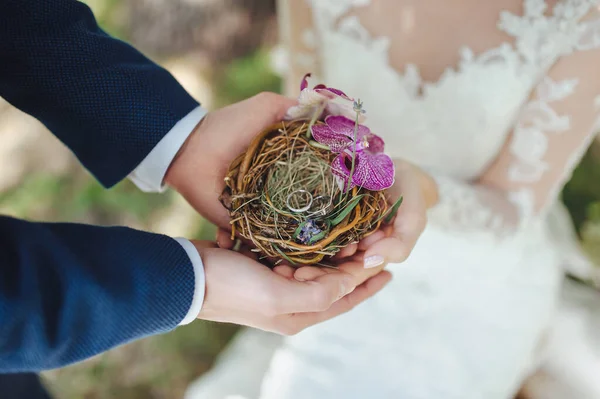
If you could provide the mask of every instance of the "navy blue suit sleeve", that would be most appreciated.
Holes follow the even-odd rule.
[[[38,119],[76,154],[82,164],[105,186],[112,186],[125,177],[135,168],[174,125],[198,105],[168,72],[145,57],[131,46],[106,34],[97,24],[91,10],[84,4],[74,0],[1,0],[0,5],[0,95],[16,107]]]
[[[171,330],[177,326],[189,310],[194,293],[194,274],[193,267],[184,249],[174,240],[168,237],[119,227],[100,227],[73,224],[33,223],[0,216],[0,373],[44,370],[63,366],[86,358],[131,340]]]

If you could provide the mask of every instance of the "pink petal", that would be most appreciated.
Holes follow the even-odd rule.
[[[312,135],[315,140],[320,143],[328,146],[332,152],[339,153],[343,151],[347,148],[351,146],[353,141],[349,138],[345,136],[336,133],[327,125],[319,124],[321,125],[312,125]]]
[[[360,151],[356,153],[355,169],[353,176],[347,189],[349,189],[356,185],[372,191],[378,191],[386,189],[393,185],[395,172],[394,164],[390,157],[385,154],[370,154],[364,151]],[[336,157],[332,164],[332,172],[336,175],[349,180],[352,157],[352,155],[345,152]]]
[[[368,143],[368,147],[366,147],[366,150],[372,154],[376,154],[383,153],[384,151],[385,145],[384,141],[381,137],[374,134],[371,134],[365,137]]]
[[[306,73],[308,74],[305,74],[301,82],[300,89],[301,91],[307,88],[308,86],[308,78],[311,77],[311,73]]]
[[[343,116],[328,116],[325,120],[326,124],[336,133],[344,135],[354,139],[355,121]],[[358,126],[357,137],[359,141],[366,135],[370,134],[370,130],[368,127],[359,124]]]
[[[350,172],[349,168],[345,164],[345,160],[351,160],[351,156],[344,153],[342,153],[335,158],[332,162],[331,166],[333,175],[337,178],[338,185],[343,192],[351,190],[355,185],[349,178]]]

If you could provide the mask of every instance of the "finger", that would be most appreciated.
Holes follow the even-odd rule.
[[[259,116],[263,118],[263,123],[265,127],[273,123],[283,120],[290,107],[294,106],[298,104],[297,100],[269,92],[263,92],[245,101],[253,102],[259,104],[257,108],[263,111],[265,111]]]
[[[276,313],[281,314],[286,314],[302,312],[317,312],[326,310],[336,301],[354,290],[356,286],[356,279],[353,275],[340,271],[334,270],[334,273],[327,273],[318,277],[311,281],[300,282],[296,280],[282,280],[278,290],[275,294],[278,299]]]
[[[390,262],[402,262],[409,256],[426,223],[426,203],[421,189],[419,176],[415,172],[411,165],[404,163],[399,163],[396,172],[396,184],[388,191],[393,198],[399,198],[400,194],[404,199],[393,222],[393,230],[390,236],[377,242],[367,249],[365,255],[365,267],[369,267],[383,260]]]
[[[333,318],[349,311],[384,288],[392,280],[392,275],[388,271],[384,271],[359,286],[350,294],[342,298],[333,304],[330,308],[323,312],[307,313],[298,313],[291,316],[289,322],[293,324],[300,330],[310,326]]]
[[[217,245],[221,248],[225,249],[229,249],[233,248],[234,244],[234,240],[231,239],[231,232],[229,232],[223,229],[219,229],[217,230],[216,239]]]
[[[357,243],[353,243],[344,247],[336,254],[334,258],[337,259],[345,258],[353,256],[355,252],[356,252],[358,248],[358,244]]]
[[[258,260],[258,254],[250,249],[248,246],[242,245],[242,246],[238,252],[239,253],[253,260]]]
[[[385,262],[373,267],[367,268],[364,267],[364,261],[360,261],[358,262],[349,262],[342,264],[338,265],[337,271],[347,273],[354,277],[354,282],[355,286],[359,285],[378,274],[385,268],[386,264]]]
[[[335,272],[335,270],[333,269],[317,267],[307,266],[306,267],[302,267],[295,270],[293,277],[298,281],[302,282],[307,281],[311,281],[328,273]]]
[[[206,240],[190,240],[191,242],[196,248],[201,249],[217,248],[217,244],[215,242]]]
[[[282,121],[290,108],[298,104],[297,100],[293,99],[271,92],[261,92],[261,93],[230,106],[230,109],[234,109],[241,112],[251,112],[244,121],[246,124],[250,124],[255,132],[249,132],[253,136],[260,131],[275,123]],[[239,139],[239,137],[233,139]]]
[[[273,271],[279,275],[280,275],[286,278],[290,279],[294,278],[294,273],[295,269],[292,267],[288,265],[279,265],[274,268]]]
[[[379,230],[366,237],[362,240],[360,242],[358,245],[358,250],[360,251],[364,251],[377,242],[386,237],[386,234],[384,230]]]
[[[362,265],[364,258],[364,251],[357,250],[352,256],[345,258],[336,259],[335,257],[331,259],[330,266],[333,266],[329,268],[327,269],[331,269],[335,270],[338,269],[340,265],[343,265],[347,263],[360,262]]]

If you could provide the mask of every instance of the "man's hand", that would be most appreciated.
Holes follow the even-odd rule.
[[[282,120],[289,107],[295,105],[297,101],[272,93],[262,93],[249,99],[209,113],[190,136],[167,172],[165,182],[176,190],[201,214],[212,222],[223,228],[229,227],[229,215],[218,199],[225,187],[224,177],[232,161],[246,150],[253,138],[267,127]]]
[[[361,262],[351,262],[340,265],[336,270],[330,269],[314,274],[319,268],[305,267],[296,270],[289,266],[279,266],[273,271],[249,257],[229,250],[217,248],[212,242],[194,241],[203,261],[207,287],[203,306],[198,318],[212,321],[227,322],[249,326],[286,335],[296,334],[307,327],[332,318],[348,311],[383,288],[391,280],[391,274],[381,268],[364,269]],[[309,281],[301,281],[304,274]]]

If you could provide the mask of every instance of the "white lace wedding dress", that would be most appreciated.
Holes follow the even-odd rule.
[[[476,0],[439,2],[408,0],[289,0],[280,2],[283,39],[290,50],[291,73],[296,81],[305,72],[319,72],[316,81],[341,89],[365,103],[368,126],[385,139],[387,153],[418,164],[436,177],[440,188],[440,203],[429,212],[429,224],[407,262],[388,266],[395,277],[385,290],[347,314],[287,338],[250,330],[242,333],[212,371],[189,388],[188,399],[364,399],[506,399],[514,396],[527,376],[539,369],[553,370],[569,324],[558,306],[565,267],[588,279],[594,270],[579,252],[568,216],[558,201],[557,194],[588,146],[598,125],[600,85],[600,18],[597,1],[577,0],[546,2],[542,0],[506,1]],[[468,31],[470,46],[460,47],[457,65],[439,43],[454,43],[453,31]],[[583,377],[570,392],[580,392],[573,399],[600,398],[599,382]],[[443,64],[440,78],[425,79],[424,74],[435,76],[435,66]],[[430,31],[429,37],[438,39],[420,42],[420,29]],[[411,56],[426,58],[418,66],[404,59]],[[447,17],[464,23],[449,25],[437,21]],[[491,12],[497,25],[483,29]],[[559,332],[551,326],[558,317],[563,323]],[[600,361],[588,363],[594,367],[600,381]],[[430,27],[421,20],[421,15],[432,16]],[[569,353],[586,352],[585,345]],[[531,394],[542,399],[553,396],[539,396],[540,389]],[[579,321],[590,321],[586,312]],[[555,379],[568,378],[559,372]]]

